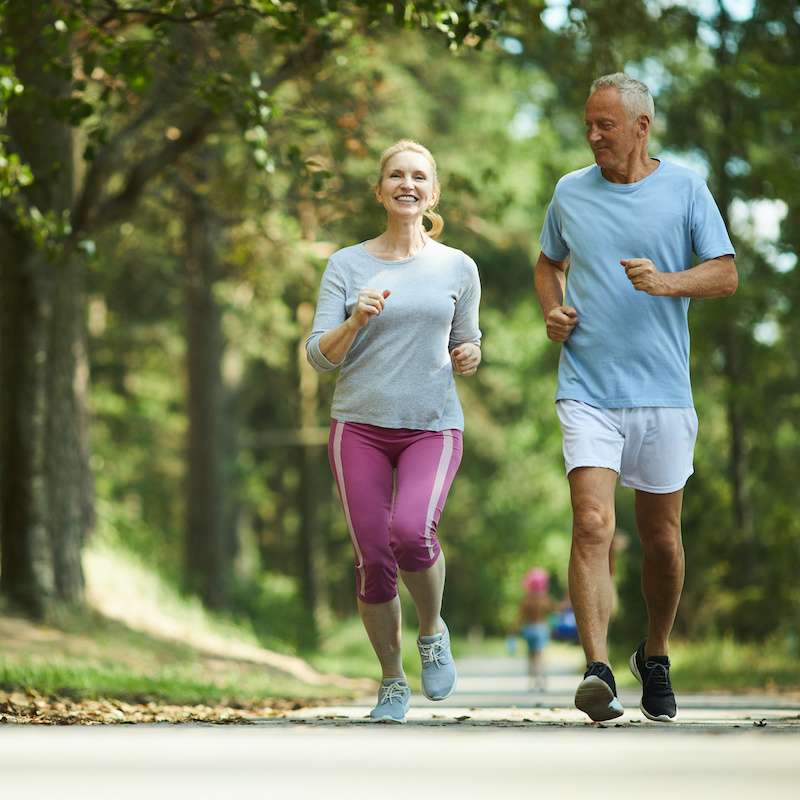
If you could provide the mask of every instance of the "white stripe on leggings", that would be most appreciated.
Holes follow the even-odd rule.
[[[433,539],[432,530],[433,520],[437,504],[440,498],[449,467],[453,451],[453,441],[452,432],[442,430],[442,450],[427,510],[424,537],[430,558],[433,558]]]
[[[336,420],[335,426],[333,448],[336,477],[348,528],[357,558],[356,567],[360,581],[360,587],[359,594],[363,595],[365,591],[365,572],[363,558],[352,523],[346,492],[341,452],[341,442],[345,424]]]

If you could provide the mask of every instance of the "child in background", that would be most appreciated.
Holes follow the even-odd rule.
[[[524,595],[519,607],[519,618],[520,634],[528,646],[528,666],[529,688],[533,690],[546,691],[546,682],[543,661],[543,651],[549,639],[548,617],[555,605],[549,597],[549,573],[540,567],[535,567],[526,574],[523,580]]]

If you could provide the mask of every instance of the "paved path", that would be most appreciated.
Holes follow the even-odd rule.
[[[582,667],[582,657],[578,650],[561,650],[549,653],[547,692],[529,692],[523,658],[459,659],[459,679],[457,691],[447,700],[433,703],[418,693],[414,694],[408,720],[412,725],[439,725],[525,727],[533,726],[596,728],[585,715],[574,708],[573,699]],[[755,729],[800,734],[800,700],[765,694],[679,694],[679,721],[668,725],[649,722],[639,710],[640,692],[630,689],[619,692],[626,711],[624,716],[602,726],[609,728],[645,728],[663,732],[692,731],[743,732]],[[374,699],[371,695],[358,702],[336,707],[304,709],[287,714],[285,720],[330,724],[370,723],[366,718]]]
[[[650,800],[743,799],[796,796],[800,778],[800,705],[768,696],[681,696],[681,721],[673,726],[646,722],[638,710],[638,694],[623,694],[628,710],[621,721],[595,727],[570,706],[577,674],[573,664],[557,665],[545,695],[528,694],[520,660],[461,660],[460,690],[445,703],[432,704],[416,696],[408,725],[373,725],[363,720],[370,702],[334,708],[307,709],[248,726],[107,726],[86,728],[0,727],[0,798],[110,800],[227,800],[241,798],[337,800],[362,795],[377,800],[533,798],[539,800],[622,798],[640,795]]]

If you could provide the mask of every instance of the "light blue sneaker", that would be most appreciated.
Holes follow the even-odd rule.
[[[406,681],[397,679],[383,680],[379,689],[377,705],[371,710],[369,717],[375,721],[382,721],[402,724],[406,722],[405,716],[410,705],[411,689]]]
[[[418,638],[417,644],[422,664],[421,682],[424,695],[432,701],[444,700],[452,694],[456,686],[457,674],[451,651],[449,632],[446,624],[442,622],[444,629],[442,633]]]

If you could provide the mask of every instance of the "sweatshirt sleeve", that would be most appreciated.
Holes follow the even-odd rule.
[[[319,341],[324,334],[342,324],[346,318],[346,284],[338,266],[333,260],[329,260],[322,277],[315,315],[311,333],[306,342],[306,352],[308,361],[314,369],[320,372],[330,371],[338,368],[341,364],[331,362],[320,350]]]
[[[461,290],[456,302],[448,349],[451,350],[461,344],[469,342],[480,344],[482,334],[478,325],[479,309],[481,290],[478,270],[474,261],[464,254],[464,279]]]

